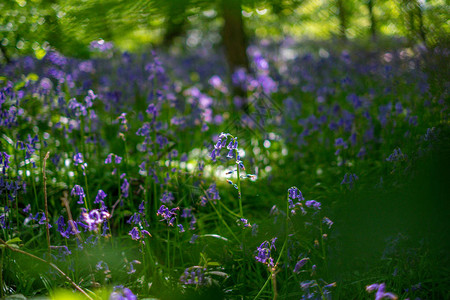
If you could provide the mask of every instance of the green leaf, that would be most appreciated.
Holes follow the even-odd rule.
[[[14,244],[18,243],[22,241],[19,237],[16,237],[7,241],[6,242],[8,245],[13,244]]]
[[[29,81],[29,80],[33,81],[37,81],[39,78],[39,76],[38,75],[34,73],[31,73],[27,75],[26,80]]]

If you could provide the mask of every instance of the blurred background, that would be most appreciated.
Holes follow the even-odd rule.
[[[68,56],[87,58],[91,55],[89,49],[93,40],[101,40],[95,47],[111,47],[110,41],[122,51],[146,51],[151,47],[170,47],[174,45],[186,49],[198,47],[217,48],[223,51],[230,72],[237,67],[249,67],[245,47],[254,40],[278,40],[291,37],[297,40],[320,42],[345,43],[355,41],[368,46],[397,43],[410,44],[420,44],[427,47],[433,47],[448,42],[449,24],[449,4],[447,0],[262,0],[217,0],[213,1],[189,0],[139,0],[133,1],[111,0],[2,0],[0,4],[0,62],[5,63],[21,55],[33,55],[40,59],[52,48]]]

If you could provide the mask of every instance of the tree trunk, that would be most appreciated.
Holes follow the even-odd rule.
[[[417,3],[417,12],[418,20],[419,24],[418,25],[419,35],[423,43],[426,45],[426,35],[424,26],[423,13],[423,8],[421,4],[419,3]]]
[[[171,0],[173,1],[168,1],[165,8],[166,12],[167,21],[165,25],[165,30],[163,39],[163,43],[165,46],[169,46],[173,43],[174,39],[184,34],[185,32],[185,26],[187,22],[187,18],[186,13],[189,1],[185,0]]]
[[[4,59],[7,65],[8,64],[9,64],[11,60],[10,59],[9,55],[8,55],[6,47],[4,46],[0,43],[0,49]]]
[[[377,37],[376,22],[375,16],[373,11],[374,1],[375,0],[368,0],[367,3],[368,10],[369,14],[370,22],[370,28],[371,36],[373,40],[376,40]]]
[[[224,23],[222,31],[222,38],[225,54],[230,75],[240,68],[243,68],[247,71],[249,71],[249,61],[246,50],[247,50],[247,41],[244,29],[244,25],[242,15],[241,0],[221,0],[222,7],[222,11]],[[242,98],[244,111],[248,111],[247,96],[247,91],[241,86],[233,85],[233,94]]]
[[[345,0],[337,0],[338,15],[339,23],[339,35],[342,40],[347,40],[346,32],[348,24],[347,23],[347,12],[345,8],[344,1]]]

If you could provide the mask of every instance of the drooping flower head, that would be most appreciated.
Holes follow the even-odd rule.
[[[80,199],[76,202],[79,204],[84,204],[85,193],[84,192],[83,188],[79,185],[75,185],[72,190],[71,193],[72,196],[78,196],[79,198]]]
[[[255,257],[256,261],[260,262],[267,265],[269,267],[273,268],[274,266],[274,261],[272,257],[271,256],[271,250],[276,248],[275,247],[275,242],[277,238],[275,238],[270,241],[272,242],[266,241],[262,242],[260,246],[258,247],[257,248],[257,254]]]
[[[378,284],[376,283],[374,284],[373,284],[366,286],[366,291],[369,293],[376,291],[375,298],[375,300],[389,299],[396,300],[399,298],[394,294],[389,292],[385,292],[385,283]]]

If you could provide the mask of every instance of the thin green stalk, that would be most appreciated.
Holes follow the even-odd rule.
[[[238,148],[234,149],[236,158],[237,176],[238,195],[239,205],[241,219],[242,218],[244,217],[242,203],[242,198],[240,180],[240,160],[238,160]],[[232,137],[233,139],[233,143],[235,143],[237,138]]]
[[[3,287],[3,265],[4,251],[2,247],[1,251],[0,266],[0,295],[2,299],[5,297]]]
[[[147,270],[147,266],[145,256],[144,246],[143,243],[144,245],[143,241],[139,241],[139,242],[141,246],[142,257],[144,270]]]
[[[241,243],[240,241],[231,229],[223,218],[222,216],[215,206],[212,201],[207,201],[211,204],[219,218],[227,229],[238,243],[240,244]]]
[[[222,201],[219,201],[220,207],[225,209],[228,213],[235,217],[239,218],[241,216],[237,214],[230,209],[226,206],[224,205]]]
[[[32,183],[35,199],[36,210],[40,209],[39,208],[39,205],[38,200],[36,187],[35,183],[35,179],[33,173],[31,169],[29,169],[26,157],[26,150],[24,150],[24,160],[26,168],[25,172],[30,172],[30,176],[32,181]],[[31,156],[28,160],[28,162],[31,162]]]
[[[87,176],[86,172],[87,171],[83,170],[84,177],[85,179],[86,195],[86,200],[85,202],[86,208],[89,212],[89,209],[90,211],[89,206],[90,201],[89,190]]]
[[[45,216],[46,236],[48,248],[48,252],[49,262],[53,261],[52,260],[51,255],[51,245],[50,240],[49,225],[49,221],[50,215],[49,217],[48,207],[47,190],[46,183],[47,179],[46,174],[46,164],[47,160],[49,157],[50,152],[47,152],[43,160],[42,168],[42,172],[44,191],[44,200]]]
[[[169,270],[169,274],[170,272],[170,245],[169,241],[170,237],[170,231],[168,227],[167,228],[167,250],[166,248],[167,254],[167,258],[166,256],[167,263],[167,267]]]
[[[283,253],[286,247],[289,235],[288,233],[289,209],[289,193],[287,195],[286,208],[286,212],[285,233],[285,238],[284,242],[277,259],[273,268],[271,268],[269,277],[267,279],[263,286],[255,297],[254,299],[257,299],[261,294],[269,282],[269,281],[273,280],[274,272],[280,261]],[[276,297],[276,291],[274,291],[274,297]]]
[[[30,257],[36,260],[47,264],[55,270],[60,276],[65,278],[66,280],[70,282],[73,287],[79,291],[87,298],[91,300],[93,300],[93,298],[91,297],[79,286],[68,276],[60,269],[54,264],[50,262],[25,251],[15,248],[12,247],[4,241],[5,240],[0,239],[0,244],[5,245],[3,246],[11,251],[20,253]]]

